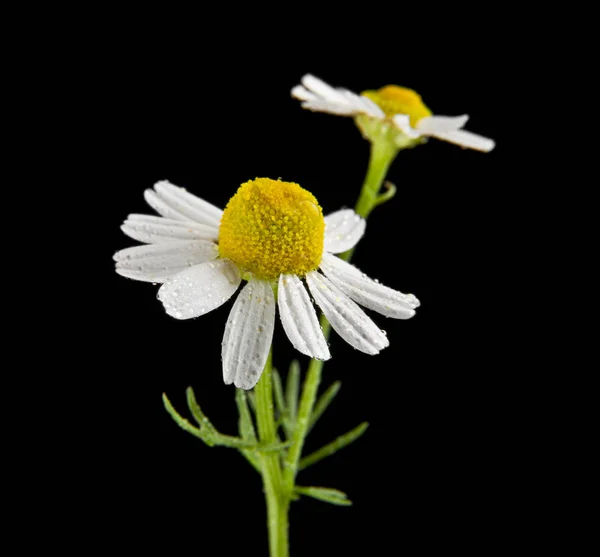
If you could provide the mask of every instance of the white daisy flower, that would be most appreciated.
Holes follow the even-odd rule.
[[[225,383],[249,390],[256,384],[265,365],[271,344],[275,322],[276,302],[285,332],[296,349],[307,356],[323,360],[330,359],[330,353],[308,290],[336,332],[353,347],[368,354],[376,354],[390,343],[385,335],[356,303],[390,317],[404,319],[412,317],[419,303],[415,296],[398,292],[370,279],[355,267],[333,255],[353,248],[365,232],[366,221],[349,209],[343,209],[324,217],[315,197],[295,183],[258,178],[241,185],[223,211],[181,188],[164,181],[145,191],[145,200],[160,216],[130,215],[121,227],[125,234],[147,245],[128,248],[115,253],[116,272],[128,278],[162,284],[157,295],[168,314],[178,319],[198,317],[220,306],[233,296],[243,279],[247,281],[234,303],[226,324],[222,345],[223,375]]]
[[[488,152],[494,148],[495,142],[490,139],[467,131],[463,129],[470,116],[466,115],[453,117],[433,115],[429,108],[423,103],[421,97],[413,90],[393,85],[389,85],[377,90],[368,90],[359,95],[341,88],[334,88],[308,73],[301,80],[302,85],[298,85],[292,89],[292,96],[302,101],[302,107],[314,111],[357,117],[357,123],[365,135],[371,139],[374,130],[379,135],[382,131],[379,127],[373,130],[373,124],[383,122],[388,123],[403,134],[402,147],[412,146],[421,142],[421,138],[432,137],[457,144],[463,147]],[[385,127],[383,133],[388,131]]]

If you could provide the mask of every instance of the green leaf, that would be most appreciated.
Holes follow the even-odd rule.
[[[275,405],[277,409],[282,420],[285,421],[285,417],[287,413],[286,408],[284,397],[282,384],[280,376],[276,368],[272,368],[272,377],[273,389]]]
[[[214,430],[212,424],[207,417],[203,412],[197,402],[193,389],[189,386],[186,390],[186,397],[188,406],[194,418],[201,427],[210,429]]]
[[[239,432],[241,437],[246,440],[256,441],[256,433],[251,414],[248,405],[246,395],[246,391],[236,388],[236,404],[238,408],[239,418]]]
[[[301,459],[299,463],[298,470],[302,470],[331,455],[350,444],[360,437],[365,432],[369,424],[364,422],[344,435],[340,436],[330,443],[306,457]]]
[[[297,416],[297,412],[299,396],[300,364],[298,360],[293,360],[291,363],[288,374],[286,384],[286,398],[289,417],[292,424],[295,424]]]
[[[246,391],[236,388],[236,404],[238,409],[239,417],[238,427],[240,435],[244,440],[256,442],[256,434],[250,411],[247,404]],[[241,453],[252,466],[260,473],[261,469],[258,455],[255,451],[247,449],[239,449]]]
[[[188,404],[193,412],[196,419],[200,421],[202,425],[200,429],[193,426],[184,418],[178,414],[164,393],[163,394],[163,402],[167,411],[175,421],[181,428],[204,441],[207,445],[212,446],[216,445],[239,449],[250,449],[261,452],[279,452],[288,447],[290,443],[275,443],[263,445],[254,441],[247,441],[243,439],[218,432],[203,413],[197,403],[192,389],[188,388],[187,392],[188,398]]]
[[[353,503],[348,499],[346,494],[336,489],[320,487],[308,486],[309,487],[296,486],[294,491],[298,494],[311,497],[320,500],[333,504],[343,506],[349,506]]]
[[[307,432],[308,434],[319,419],[329,406],[341,388],[341,381],[336,381],[320,396],[315,406],[309,421]]]
[[[178,414],[170,402],[165,393],[162,394],[163,403],[167,411],[178,425],[184,430],[201,439],[209,446],[214,446],[215,442],[208,436],[199,429],[193,426],[185,419]]]
[[[374,206],[375,207],[390,200],[395,196],[397,189],[395,185],[389,181],[384,182],[384,187],[386,188],[386,192],[378,195],[375,201]]]
[[[250,407],[254,414],[256,415],[256,404],[255,395],[253,391],[247,391],[247,399]]]

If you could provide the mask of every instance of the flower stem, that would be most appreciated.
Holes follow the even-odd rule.
[[[304,384],[289,449],[283,459],[283,470],[280,464],[280,455],[276,452],[263,452],[258,454],[266,501],[270,557],[289,557],[288,516],[290,503],[295,493],[295,480],[300,467],[300,460],[305,440],[313,422],[313,415],[324,362],[320,360],[311,359]],[[369,166],[355,210],[361,216],[366,219],[374,207],[381,202],[380,191],[387,172],[398,151],[397,147],[386,141],[372,143]],[[278,443],[274,409],[272,369],[272,351],[271,351],[260,379],[255,388],[256,414],[259,438],[262,445],[269,446]],[[347,444],[355,431],[353,430],[303,462],[304,467],[328,454],[340,444]],[[320,322],[325,338],[329,338],[331,326],[322,314]],[[352,257],[353,249],[339,255],[347,261]],[[364,431],[366,424],[361,424],[356,430]]]
[[[309,364],[301,398],[296,425],[284,465],[283,481],[286,492],[291,493],[294,487],[296,476],[299,470],[300,458],[312,416],[320,383],[324,361],[312,359]],[[396,146],[387,141],[371,142],[371,155],[366,176],[355,209],[356,213],[366,219],[372,210],[378,203],[378,197],[388,170],[399,150]],[[320,321],[324,336],[328,339],[332,328],[323,314]],[[340,255],[342,259],[349,261],[354,251],[354,248]]]
[[[262,453],[260,457],[261,469],[267,508],[267,522],[268,528],[270,557],[289,557],[288,531],[288,515],[290,500],[290,493],[282,489],[282,479],[278,453]],[[272,350],[268,358],[260,380],[255,388],[257,425],[261,442],[270,444],[277,442],[276,428],[274,415],[272,376],[271,372],[272,364]]]
[[[284,488],[286,492],[291,494],[294,488],[295,480],[298,470],[300,458],[309,426],[321,378],[321,373],[324,361],[311,359],[309,365],[307,375],[305,380],[297,416],[296,424],[292,438],[292,443],[288,451],[284,464]],[[326,340],[330,333],[331,326],[322,314],[320,322]]]
[[[355,209],[356,213],[366,219],[372,210],[377,204],[377,199],[386,175],[390,166],[399,150],[392,142],[382,141],[371,142],[371,153],[367,173]]]

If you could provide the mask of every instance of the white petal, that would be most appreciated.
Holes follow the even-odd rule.
[[[155,191],[151,189],[147,189],[144,193],[144,197],[146,201],[157,213],[166,218],[187,221],[190,219],[187,216],[175,209],[158,196]]]
[[[158,190],[168,190],[185,202],[205,214],[218,224],[220,222],[223,212],[223,210],[200,198],[188,192],[185,188],[174,185],[167,181],[160,181],[154,187]]]
[[[454,117],[444,116],[436,116],[434,115],[421,118],[417,123],[416,128],[424,135],[433,135],[436,133],[444,133],[458,130],[464,127],[469,118],[468,114]]]
[[[306,74],[301,79],[302,85],[310,92],[324,100],[332,103],[345,105],[352,104],[344,95],[340,90],[337,90],[318,78],[310,74]]]
[[[295,98],[302,101],[315,100],[319,98],[312,93],[311,93],[302,86],[297,84],[291,91],[291,95]]]
[[[361,103],[363,106],[363,112],[371,116],[378,118],[385,118],[385,114],[381,108],[371,99],[367,97],[361,95],[359,98]]]
[[[364,98],[346,89],[340,88],[334,88],[318,78],[307,73],[301,80],[306,92],[314,96],[314,98],[302,99],[307,101],[302,106],[307,109],[344,115],[358,114],[364,112],[371,114],[374,112],[377,114],[377,110],[374,111],[372,105],[364,102]]]
[[[381,109],[369,98],[359,95],[345,89],[336,89],[336,91],[340,96],[344,98],[348,105],[350,107],[357,113],[362,113],[379,118],[385,117],[385,115]]]
[[[324,276],[314,271],[307,274],[306,278],[311,294],[336,332],[353,347],[365,353],[373,355],[389,345],[387,338],[383,332],[375,324],[359,307]]]
[[[436,138],[456,144],[460,146],[485,152],[488,152],[495,148],[495,143],[493,140],[465,130],[457,130],[452,132],[431,134]]]
[[[366,98],[346,89],[340,88],[334,88],[318,78],[307,73],[301,80],[303,86],[297,86],[292,89],[292,96],[303,101],[302,107],[306,109],[321,112],[325,112],[340,115],[353,115],[363,113],[376,118],[383,118],[385,115],[379,106],[370,99]]]
[[[222,343],[223,375],[225,384],[233,383],[237,387],[243,389],[251,389],[258,382],[266,363],[272,340],[275,317],[275,301],[271,285],[267,281],[253,280],[249,281],[238,296],[230,313],[226,326]]]
[[[361,111],[355,109],[354,107],[343,104],[336,104],[331,102],[319,100],[304,101],[301,106],[308,110],[319,112],[329,113],[339,115],[346,115],[348,116],[356,114]]]
[[[160,287],[157,298],[163,303],[166,313],[178,319],[187,319],[200,316],[211,311],[225,303],[236,291],[241,281],[240,275],[235,265],[224,259],[216,260],[200,264],[184,270],[171,278]]]
[[[183,188],[175,186],[167,181],[161,181],[154,185],[157,196],[171,209],[177,214],[183,215],[185,220],[191,220],[198,223],[218,227],[222,214],[221,210],[207,202],[189,193]]]
[[[213,242],[217,242],[218,238],[218,229],[214,227],[200,224],[190,221],[184,221],[146,215],[131,214],[124,223],[121,228],[125,234],[141,242],[154,244],[171,242],[175,240],[188,240],[192,239],[207,240]]]
[[[393,116],[393,121],[396,126],[406,135],[410,138],[417,138],[421,136],[420,132],[412,128],[410,124],[410,119],[408,115],[402,114],[397,114]]]
[[[118,252],[113,256],[116,262],[116,271],[123,276],[137,280],[152,282],[161,282],[191,266],[215,259],[218,255],[218,248],[214,243],[203,240],[176,240],[166,243],[131,247]]]
[[[355,246],[365,232],[366,225],[366,221],[350,209],[343,209],[330,214],[324,218],[325,224],[324,251],[332,253],[340,253],[348,250]]]
[[[324,254],[320,267],[327,276],[337,287],[348,295],[356,302],[363,306],[378,312],[387,317],[403,319],[411,318],[415,313],[414,309],[420,305],[418,300],[413,294],[404,294],[383,285],[369,278],[354,266],[330,254]]]
[[[308,356],[321,360],[326,360],[330,358],[330,353],[315,310],[311,302],[307,292],[300,279],[294,275],[285,275],[281,274],[279,279],[278,294],[278,304],[281,320],[285,331],[293,346],[300,352]]]

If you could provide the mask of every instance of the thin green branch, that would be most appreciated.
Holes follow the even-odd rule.
[[[253,413],[256,415],[256,402],[255,393],[252,391],[247,391],[247,399],[250,407]]]
[[[239,449],[250,449],[264,453],[278,452],[288,447],[288,443],[273,443],[263,444],[245,440],[218,432],[204,415],[206,421],[199,429],[190,424],[188,420],[179,415],[170,402],[166,395],[163,392],[163,401],[165,408],[174,420],[181,428],[204,441],[209,446],[222,446]],[[195,398],[190,388],[191,395],[188,399],[193,407],[196,414],[203,415],[197,404],[193,405]]]
[[[336,489],[311,486],[302,487],[304,486],[296,486],[294,492],[297,494],[307,496],[333,504],[341,506],[349,506],[353,503],[348,499],[346,494]]]
[[[239,415],[239,433],[244,440],[257,441],[256,433],[254,425],[247,401],[246,391],[236,388],[236,403]]]
[[[320,396],[316,403],[309,421],[307,432],[307,436],[314,426],[329,406],[341,388],[341,381],[336,381]]]
[[[384,186],[387,190],[383,193],[378,195],[375,201],[375,207],[392,199],[395,195],[397,191],[396,187],[393,183],[389,181],[385,181]]]
[[[300,367],[298,360],[292,360],[288,373],[286,384],[286,395],[287,407],[290,420],[293,424],[295,423],[297,416],[299,393]]]
[[[284,480],[285,490],[288,494],[293,492],[296,476],[299,470],[299,463],[306,436],[310,418],[313,410],[320,381],[323,364],[322,360],[311,359],[308,368],[302,391],[297,418],[292,437],[292,444],[284,460]],[[324,315],[321,315],[320,322],[325,338],[328,338],[331,327]]]
[[[186,398],[188,407],[194,418],[198,424],[202,428],[206,428],[211,430],[216,431],[214,427],[210,421],[201,409],[196,399],[195,394],[192,388],[188,387],[186,390]]]
[[[272,373],[273,392],[274,396],[275,406],[279,415],[279,421],[283,426],[287,433],[289,425],[288,422],[288,417],[281,378],[276,368],[273,368]]]
[[[246,391],[236,388],[236,404],[238,409],[239,417],[238,427],[240,436],[245,440],[256,442],[257,438],[251,414],[247,404]],[[261,470],[259,456],[255,451],[244,449],[240,449],[241,453],[260,474]]]
[[[330,443],[320,449],[301,459],[299,463],[299,470],[302,470],[331,455],[350,444],[360,437],[365,432],[369,424],[364,422],[344,435],[340,436]]]

